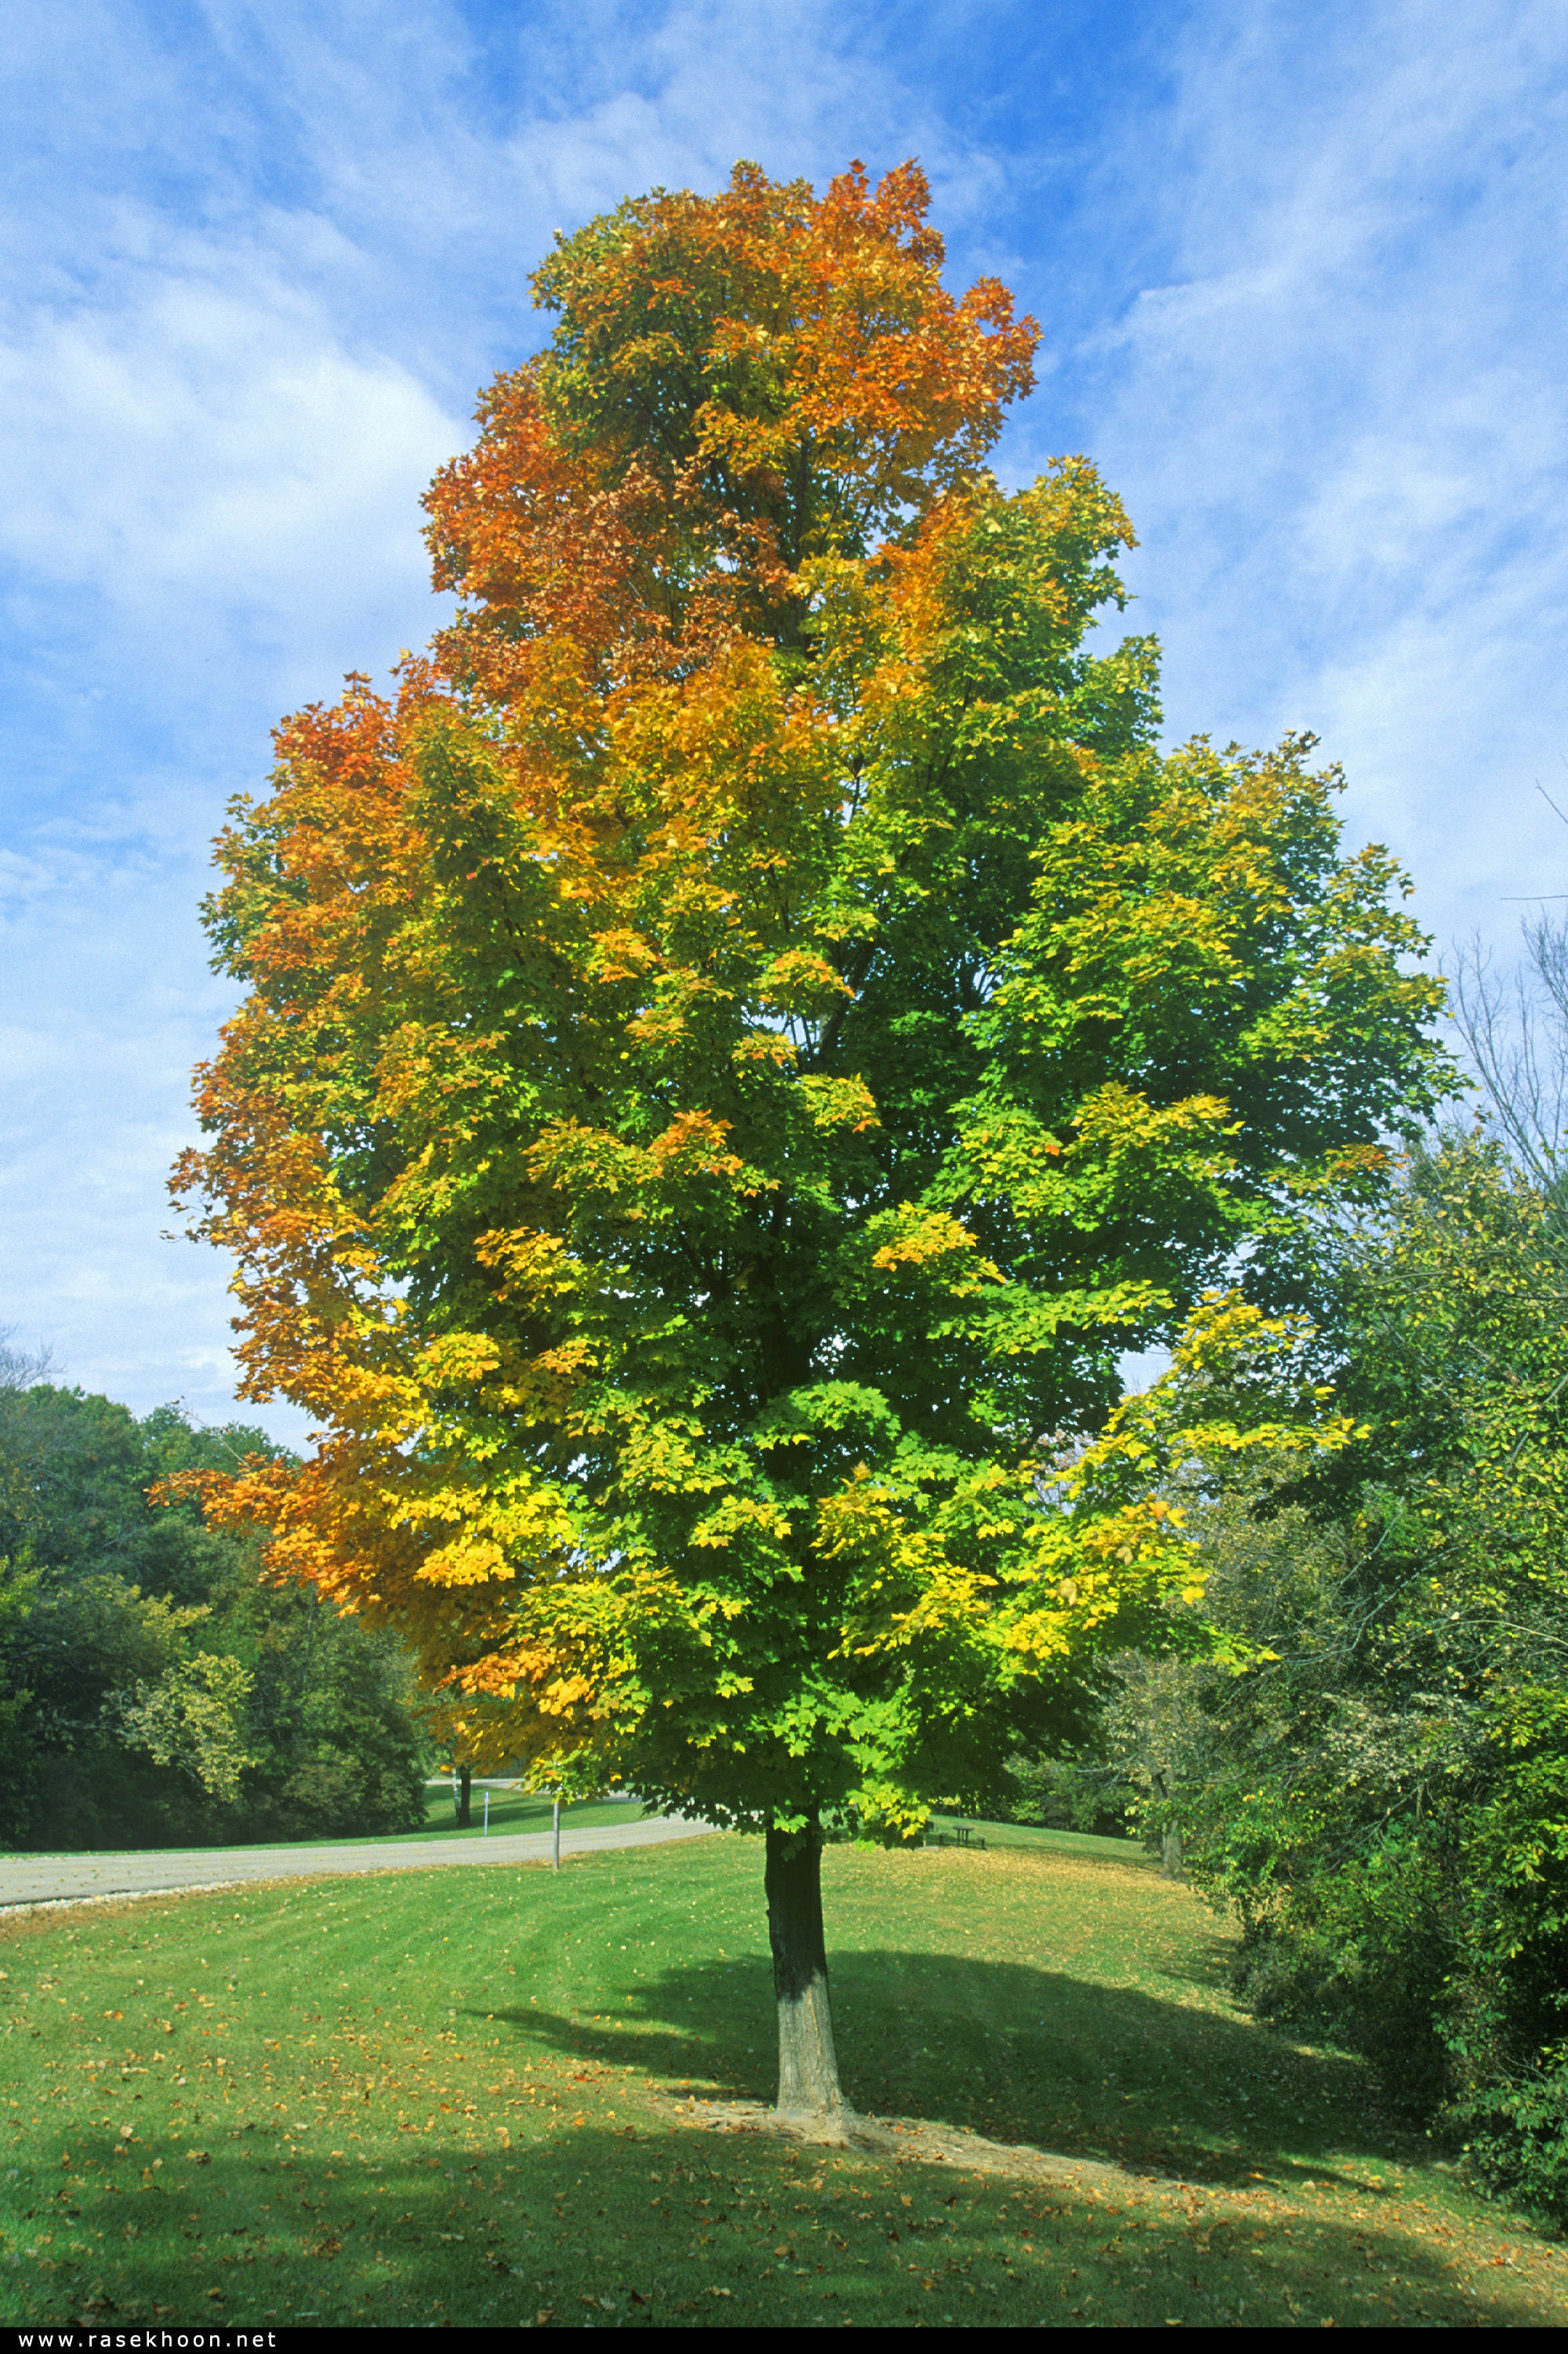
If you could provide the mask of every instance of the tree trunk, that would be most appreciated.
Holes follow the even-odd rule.
[[[1160,1831],[1160,1878],[1179,1882],[1185,1877],[1181,1832],[1179,1829],[1168,1823]],[[1150,1770],[1150,1787],[1155,1797],[1163,1803],[1170,1796],[1168,1778],[1164,1769],[1156,1767]]]
[[[779,2115],[832,2124],[844,2114],[833,2042],[823,1930],[821,1882],[821,1839],[814,1818],[806,1831],[794,1834],[768,1829],[765,1882],[779,2021],[779,2074],[777,2110]]]
[[[469,1827],[471,1819],[471,1767],[465,1765],[456,1769],[454,1794],[457,1824],[461,1827]]]

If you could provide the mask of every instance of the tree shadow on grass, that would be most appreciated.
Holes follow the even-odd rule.
[[[996,1960],[893,1951],[850,1951],[831,1964],[835,2027],[845,2094],[864,2114],[904,2116],[1147,2171],[1218,2181],[1329,2179],[1376,2161],[1408,2158],[1414,2145],[1375,2110],[1368,2071],[1356,2060],[1301,2048],[1269,2029],[1131,1988]],[[768,1964],[757,1956],[694,1961],[648,1982],[618,2016],[555,2013],[535,2006],[494,2013],[495,2024],[589,2066],[632,2067],[664,2088],[729,2100],[771,2101],[775,2087],[776,2029]]]
[[[598,2326],[714,2327],[934,2326],[1297,2327],[1322,2323],[1542,2326],[1543,2304],[1504,2278],[1469,2296],[1437,2249],[1403,2230],[1328,2215],[1311,2234],[1268,2233],[1171,2197],[1152,2200],[1114,2184],[1019,2186],[968,2177],[960,2169],[789,2146],[765,2136],[695,2134],[674,2120],[617,2129],[599,2115],[502,2154],[411,2142],[362,2169],[284,2152],[272,2137],[228,2133],[199,2172],[164,2185],[126,2165],[100,2167],[91,2180],[40,2179],[28,2201],[58,2201],[98,2252],[13,2278],[15,2318],[56,2325],[260,2327]]]

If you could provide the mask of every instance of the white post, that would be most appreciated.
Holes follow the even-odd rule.
[[[554,1840],[553,1869],[558,1872],[560,1861],[560,1799],[558,1794],[554,1797],[553,1807],[553,1829]]]
[[[490,1808],[490,1792],[487,1787],[484,1793],[483,1835],[488,1837],[488,1819]]]

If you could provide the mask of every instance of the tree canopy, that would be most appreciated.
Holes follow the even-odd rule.
[[[1390,1130],[1425,1116],[1446,1083],[1429,1027],[1439,999],[1385,854],[1347,856],[1307,737],[1266,754],[1158,748],[1155,647],[1093,634],[1126,599],[1113,565],[1132,536],[1118,501],[1076,456],[1011,495],[985,470],[1007,403],[1028,389],[1037,331],[992,281],[952,297],[916,168],[812,191],[742,165],[717,196],[655,192],[561,238],[533,281],[552,341],[485,394],[476,447],[440,472],[428,498],[436,578],[461,610],[384,696],[366,679],[283,723],[270,796],[235,807],[210,928],[246,1000],[198,1087],[208,1145],[179,1172],[211,1237],[236,1255],[247,1394],[289,1396],[323,1426],[311,1460],[207,1481],[213,1510],[271,1526],[274,1561],[412,1638],[465,1754],[622,1776],[651,1797],[810,1845],[829,1808],[907,1833],[940,1796],[981,1803],[1011,1746],[1068,1731],[1083,1709],[1086,1659],[1130,1636],[1193,1573],[1136,1419],[1113,1421],[1119,1355],[1195,1325],[1175,1414],[1227,1352],[1269,1362],[1268,1325],[1304,1298],[1303,1219],[1385,1182]],[[1277,1413],[1263,1376],[1202,1423],[1224,1445]],[[1245,1267],[1253,1304],[1214,1299]]]

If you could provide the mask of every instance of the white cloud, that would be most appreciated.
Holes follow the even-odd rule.
[[[1402,5],[1297,14],[1264,7],[1198,21],[1181,48],[1179,101],[1144,169],[1159,177],[1172,250],[1171,283],[1148,288],[1102,347],[1106,402],[1097,448],[1144,540],[1130,574],[1168,647],[1168,705],[1174,726],[1267,741],[1288,726],[1312,726],[1350,771],[1349,823],[1389,838],[1417,874],[1421,910],[1445,934],[1478,921],[1505,938],[1513,921],[1501,898],[1568,849],[1531,789],[1568,748],[1568,678],[1559,654],[1568,599],[1568,551],[1558,522],[1568,493],[1568,319],[1562,137],[1568,80],[1568,26],[1559,10],[1458,3],[1441,17]]]
[[[191,858],[172,858],[157,841],[82,842],[59,826],[39,844],[44,854],[1,875],[0,942],[9,980],[0,1052],[7,1109],[7,1146],[0,1169],[5,1315],[27,1340],[52,1343],[60,1375],[148,1406],[182,1393],[207,1420],[225,1416],[232,1391],[222,1272],[213,1254],[159,1237],[174,1223],[164,1187],[170,1162],[194,1129],[183,1108],[193,1050],[226,1011],[223,991],[206,971],[193,910],[200,878]]]
[[[487,25],[488,61],[456,7],[209,5],[191,22],[70,1],[16,27],[8,132],[19,193],[0,230],[8,261],[0,292],[0,582],[5,624],[7,846],[0,878],[9,1145],[0,1174],[0,1313],[53,1344],[68,1376],[147,1407],[180,1389],[211,1419],[230,1390],[224,1267],[212,1253],[161,1242],[167,1165],[192,1133],[187,1076],[228,1007],[196,927],[205,845],[228,793],[265,774],[268,724],[300,701],[334,695],[346,667],[381,668],[435,625],[417,501],[434,468],[467,440],[476,387],[538,339],[524,281],[553,232],[653,181],[714,183],[743,152],[786,170],[842,164],[832,125],[873,100],[834,69],[842,37],[827,6],[538,9]]]
[[[380,356],[345,351],[314,306],[263,281],[240,293],[169,267],[151,272],[121,309],[43,316],[0,351],[0,464],[16,489],[0,521],[0,555],[32,592],[85,590],[107,609],[112,628],[176,684],[193,660],[254,638],[273,648],[285,692],[313,669],[315,693],[333,684],[320,670],[322,643],[346,651],[352,631],[392,602],[426,623],[427,566],[418,535],[418,496],[436,467],[462,440],[461,428],[406,370]]]

